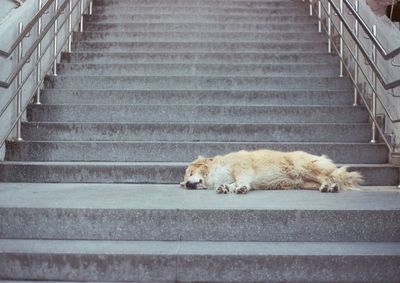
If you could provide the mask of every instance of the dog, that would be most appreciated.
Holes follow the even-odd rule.
[[[234,193],[239,194],[245,194],[251,190],[296,189],[313,189],[322,192],[335,192],[351,188],[358,188],[363,179],[359,172],[348,172],[346,166],[338,168],[326,155],[319,156],[310,154],[302,151],[284,152],[263,149],[254,151],[240,151],[231,153],[221,156],[217,156],[209,158],[200,156],[190,164],[186,170],[183,182],[179,183],[183,188],[190,189],[213,189],[220,194]]]

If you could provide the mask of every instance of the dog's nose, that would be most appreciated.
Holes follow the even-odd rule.
[[[186,187],[189,189],[197,189],[197,185],[198,184],[187,181],[186,183]]]

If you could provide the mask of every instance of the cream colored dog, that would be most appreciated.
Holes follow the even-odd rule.
[[[357,172],[348,172],[345,167],[338,168],[330,159],[325,156],[317,156],[300,151],[290,152],[283,152],[268,150],[258,150],[256,151],[243,151],[235,152],[222,156],[217,156],[210,158],[200,156],[188,166],[181,186],[188,189],[214,189],[218,193],[226,193],[233,192],[239,194],[246,194],[249,190],[268,189],[319,189],[320,192],[336,192],[340,190],[354,187],[358,187],[362,180],[362,176]]]

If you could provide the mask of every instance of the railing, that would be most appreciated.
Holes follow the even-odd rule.
[[[0,149],[16,128],[15,140],[22,140],[21,133],[21,120],[30,102],[34,99],[36,104],[40,104],[40,91],[45,79],[45,75],[51,73],[56,76],[57,74],[57,59],[63,50],[71,52],[73,32],[78,24],[81,32],[83,31],[83,17],[85,12],[92,13],[92,0],[64,0],[60,6],[57,0],[49,0],[42,6],[42,0],[38,0],[38,10],[29,22],[24,29],[22,23],[18,24],[19,35],[6,51],[0,49],[0,56],[7,58],[16,53],[17,63],[5,81],[0,81],[0,87],[6,89],[15,84],[16,88],[0,111],[0,120],[6,111],[10,110],[16,100],[15,117],[10,126],[4,135],[0,137]],[[23,98],[22,96],[25,84],[29,81],[35,74],[33,89],[23,104]],[[35,32],[37,37],[25,52],[23,50],[23,42],[26,37],[30,37]],[[51,18],[47,21],[46,25],[42,28],[43,18],[45,14],[49,14],[52,10]],[[42,70],[42,60],[50,55],[50,62],[47,62],[45,70]],[[31,67],[27,70],[26,71],[26,67]]]
[[[400,122],[400,118],[394,118],[383,101],[378,93],[377,79],[385,90],[397,88],[400,85],[400,79],[388,83],[387,79],[378,67],[377,54],[378,51],[384,60],[392,59],[392,66],[397,66],[394,62],[394,57],[400,54],[400,47],[388,52],[382,45],[377,38],[376,25],[373,25],[372,31],[368,26],[359,13],[359,2],[356,0],[354,6],[347,0],[337,0],[340,6],[337,6],[333,0],[308,0],[310,16],[317,15],[318,19],[318,31],[321,32],[323,28],[328,35],[328,52],[331,53],[333,47],[340,57],[339,77],[344,76],[344,69],[346,69],[354,85],[354,106],[358,106],[358,98],[360,98],[366,107],[372,121],[372,126],[371,143],[376,143],[377,139],[376,134],[378,133],[387,146],[391,155],[400,155],[396,150],[396,142],[388,139],[393,137],[387,137],[385,133],[384,124],[381,128],[381,123],[377,114],[377,103],[379,103],[384,112],[384,117],[389,119],[392,124],[396,124]],[[365,47],[359,37],[359,26],[365,33],[365,38],[370,40],[372,44],[371,54]],[[354,22],[353,28],[349,23],[344,12],[344,5],[346,5],[348,12]],[[365,93],[368,88],[372,93],[371,102],[368,102]],[[343,28],[345,28],[347,34],[353,40],[352,44],[348,41]],[[361,85],[364,81],[368,86],[361,90]],[[363,67],[360,58],[360,52],[365,62]],[[369,65],[370,75],[365,69],[365,65]],[[345,50],[350,59],[345,58]],[[353,61],[353,66],[349,63]],[[336,32],[337,37],[333,36]],[[339,22],[338,26],[335,22]],[[363,80],[359,76],[363,76]]]

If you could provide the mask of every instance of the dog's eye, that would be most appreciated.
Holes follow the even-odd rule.
[[[190,172],[189,176],[192,176],[193,174],[193,172]]]

